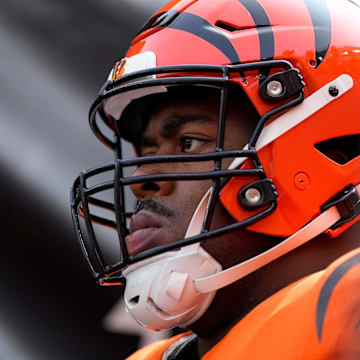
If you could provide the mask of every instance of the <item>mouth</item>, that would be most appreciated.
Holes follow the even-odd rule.
[[[139,213],[132,217],[130,225],[130,234],[125,238],[128,252],[130,256],[133,256],[140,252],[154,247],[154,243],[157,243],[158,241],[157,237],[163,228],[163,224],[157,215],[151,212],[142,209]]]

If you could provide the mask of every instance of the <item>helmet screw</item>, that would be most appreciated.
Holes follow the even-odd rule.
[[[330,86],[329,89],[329,94],[334,97],[338,96],[339,92],[338,88],[335,86]]]
[[[249,188],[245,193],[245,198],[249,204],[253,205],[257,204],[261,201],[262,195],[260,191],[258,189],[254,188]]]
[[[282,95],[283,91],[283,87],[282,83],[276,80],[272,80],[274,81],[270,81],[267,85],[267,92],[269,96],[274,97],[278,97]]]
[[[298,190],[303,191],[307,189],[309,187],[310,183],[310,178],[308,174],[304,172],[300,172],[295,175],[294,181],[295,185]]]

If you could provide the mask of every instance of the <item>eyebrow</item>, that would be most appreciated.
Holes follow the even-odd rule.
[[[213,123],[217,120],[203,114],[195,114],[191,115],[177,115],[165,120],[163,124],[159,135],[163,138],[170,138],[185,124],[190,122],[200,124],[206,124]],[[140,143],[142,148],[143,147],[155,145],[155,141],[151,138],[143,135]]]

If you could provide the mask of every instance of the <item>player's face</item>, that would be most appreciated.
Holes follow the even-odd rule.
[[[211,180],[195,181],[156,182],[132,185],[132,191],[141,203],[131,221],[130,234],[126,239],[127,245],[131,256],[143,250],[184,238],[188,225],[197,206],[204,195],[211,185]],[[148,125],[142,137],[141,156],[147,156],[173,154],[201,154],[215,151],[217,136],[219,99],[211,96],[206,98],[187,100],[172,100],[157,106],[150,116]],[[245,112],[241,115],[241,105],[231,103],[228,110],[225,133],[225,149],[241,149],[245,144],[249,136],[249,131],[242,116],[250,116]],[[163,173],[204,172],[213,170],[214,164],[211,160],[210,162],[159,164],[152,164],[140,166],[132,175],[136,176]],[[234,221],[219,203],[215,210],[212,228],[216,228],[227,225]],[[231,160],[224,161],[223,167],[228,167]]]

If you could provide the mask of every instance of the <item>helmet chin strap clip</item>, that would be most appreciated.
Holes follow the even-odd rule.
[[[336,206],[340,214],[341,218],[339,221],[334,224],[331,228],[333,230],[348,222],[349,222],[356,218],[360,213],[360,198],[359,194],[357,190],[353,185],[349,185],[335,196],[328,202],[322,207],[322,211],[325,211],[331,207]]]

